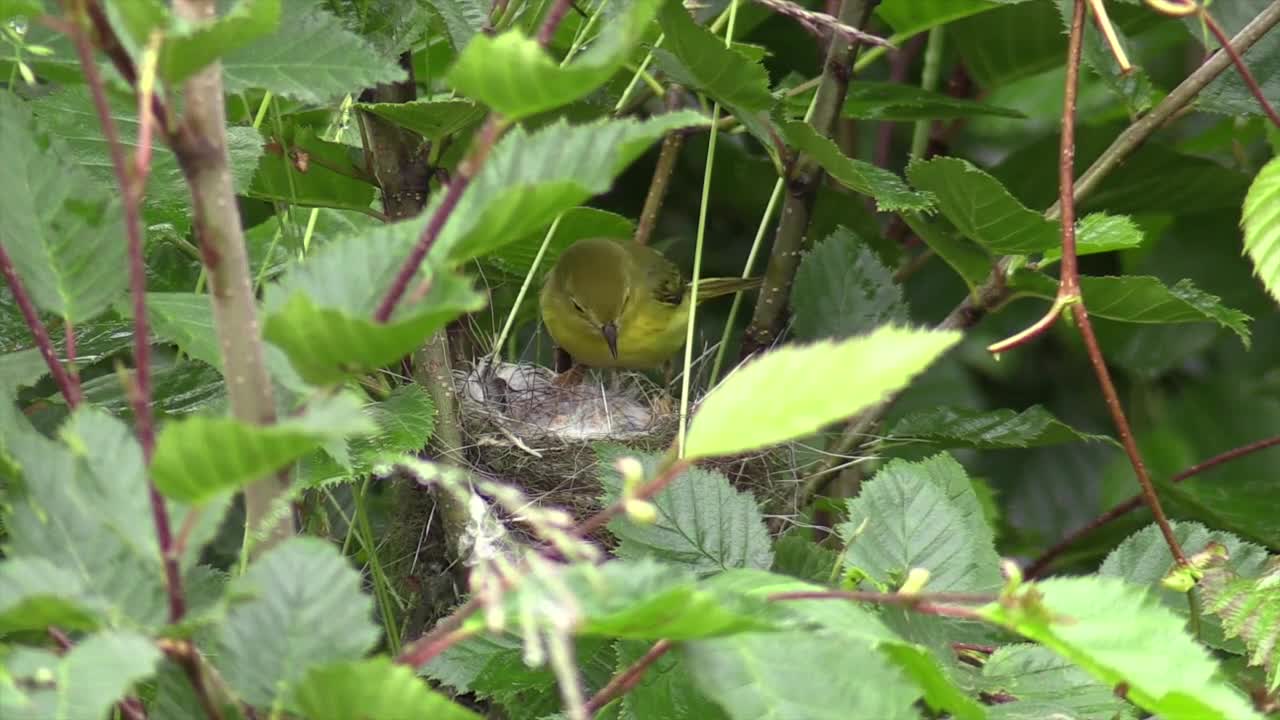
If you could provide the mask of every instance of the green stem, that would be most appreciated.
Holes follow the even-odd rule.
[[[928,91],[935,91],[939,83],[944,43],[944,30],[942,26],[938,26],[929,31],[925,52],[921,84],[922,89]],[[927,149],[929,134],[933,124],[929,118],[916,121],[913,133],[910,152],[912,158],[922,159]]]
[[[355,514],[358,525],[358,535],[367,556],[373,580],[374,590],[382,616],[389,650],[393,654],[398,654],[400,647],[400,633],[395,620],[395,610],[390,593],[390,586],[377,554],[375,540],[369,520],[365,500],[371,478],[367,476],[364,480],[359,492],[355,494]]]

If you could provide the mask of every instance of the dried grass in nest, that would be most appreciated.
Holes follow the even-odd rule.
[[[665,389],[639,373],[619,372],[584,378],[580,384],[563,387],[554,383],[555,373],[544,367],[527,364],[499,363],[486,372],[483,366],[456,374],[462,405],[462,426],[471,461],[478,471],[519,488],[525,495],[543,506],[561,507],[580,520],[599,510],[601,492],[594,443],[619,443],[635,450],[660,454],[672,445],[678,425],[678,402]],[[792,514],[796,477],[792,448],[786,446],[762,452],[699,463],[704,467],[724,473],[735,487],[752,493],[768,514],[779,520],[771,529],[780,531],[780,519]]]

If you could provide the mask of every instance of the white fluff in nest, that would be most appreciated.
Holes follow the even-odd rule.
[[[657,415],[653,402],[638,382],[614,383],[622,387],[613,389],[600,382],[585,378],[578,384],[565,387],[554,383],[555,374],[547,368],[529,364],[498,363],[486,373],[484,364],[479,365],[465,377],[463,391],[465,399],[478,404],[490,413],[500,417],[506,429],[522,438],[553,436],[569,442],[607,438],[616,439],[645,434],[653,428]]]

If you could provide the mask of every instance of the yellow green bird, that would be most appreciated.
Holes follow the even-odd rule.
[[[677,266],[656,250],[625,240],[593,238],[580,240],[565,250],[545,278],[540,297],[540,310],[547,328],[557,345],[577,362],[590,367],[644,369],[656,367],[676,353],[684,344],[690,305],[690,287]],[[760,286],[760,278],[711,278],[699,280],[698,301]]]

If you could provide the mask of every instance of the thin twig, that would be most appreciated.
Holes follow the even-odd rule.
[[[1280,129],[1280,116],[1267,99],[1259,84],[1240,54],[1236,50],[1220,25],[1203,5],[1200,10],[1201,17],[1220,44],[1222,49],[1230,58],[1242,80],[1256,99],[1265,114],[1276,127]]]
[[[74,376],[69,374],[58,359],[46,327],[42,323],[32,300],[16,271],[4,246],[0,242],[0,271],[4,276],[37,347],[69,408],[74,410],[82,401],[81,389]]]
[[[458,635],[464,622],[484,607],[478,595],[474,596],[440,621],[433,629],[405,647],[395,661],[414,668],[420,667],[463,638]]]
[[[668,190],[684,140],[685,133],[680,130],[672,130],[663,140],[651,182],[639,220],[634,238],[636,244],[647,245],[654,229]],[[666,104],[669,111],[673,110],[678,106],[683,94],[678,86],[672,85],[666,93]]]
[[[659,640],[640,658],[627,668],[609,680],[605,687],[600,690],[587,701],[585,708],[589,715],[593,715],[614,700],[624,695],[635,687],[650,666],[672,649],[673,645],[669,640]]]
[[[759,4],[780,15],[794,19],[809,33],[820,38],[838,37],[850,43],[858,43],[894,49],[894,45],[890,41],[852,26],[826,13],[812,11],[787,0],[754,0]]]
[[[1024,576],[1030,578],[1041,576],[1052,562],[1072,546],[1101,527],[1141,507],[1144,503],[1144,496],[1140,493],[1131,497],[1064,538],[1047,550],[1024,571]],[[1274,446],[1280,446],[1280,436],[1275,436],[1226,451],[1179,472],[1170,479],[1171,483],[1176,484],[1228,462]]]

